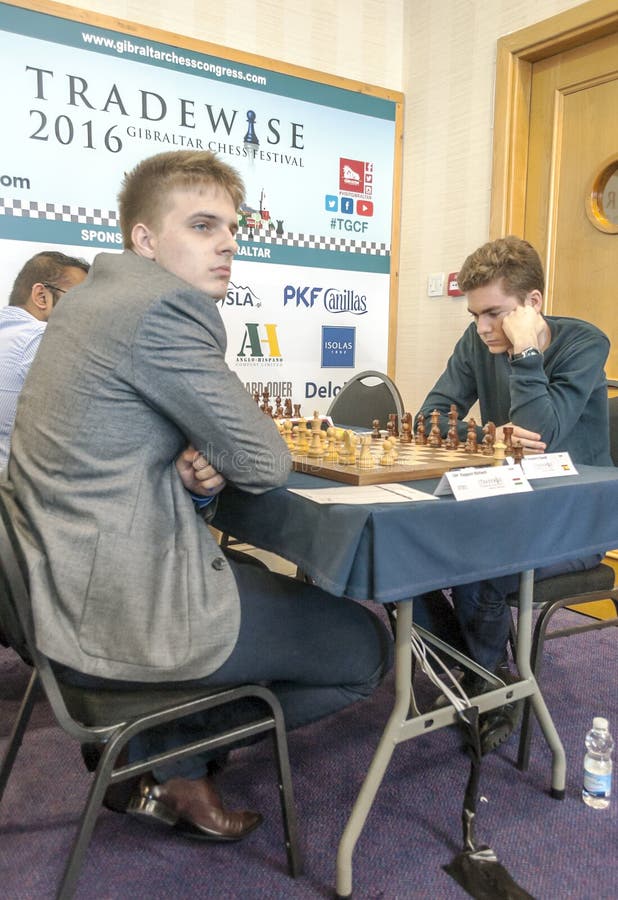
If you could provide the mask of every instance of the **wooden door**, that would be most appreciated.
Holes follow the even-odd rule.
[[[579,317],[595,323],[608,334],[612,345],[607,366],[607,377],[618,384],[618,188],[618,175],[606,185],[604,215],[594,214],[593,187],[608,181],[614,163],[618,170],[618,10],[615,2],[595,0],[500,40],[497,71],[491,229],[492,238],[512,232],[526,237],[539,251],[544,260],[547,276],[545,312]]]
[[[618,227],[613,221],[618,211],[611,172],[618,163],[618,33],[535,63],[532,70],[527,184],[523,235],[545,254],[547,274],[546,311],[558,315],[574,316],[592,321],[608,334],[612,345],[607,366],[608,377],[618,378]],[[599,208],[597,186],[609,181]]]

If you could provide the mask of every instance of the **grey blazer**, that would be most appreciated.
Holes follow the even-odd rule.
[[[290,466],[290,455],[273,422],[263,414],[225,361],[226,335],[215,300],[149,261],[128,250],[121,255],[101,254],[96,258],[86,281],[60,302],[51,319],[20,398],[7,474],[0,488],[13,515],[28,564],[37,643],[45,654],[80,671],[105,677],[151,682],[194,678],[212,673],[227,659],[238,637],[240,610],[234,577],[181,481],[173,462],[189,441],[205,455],[228,480],[245,491],[258,493],[285,483]]]

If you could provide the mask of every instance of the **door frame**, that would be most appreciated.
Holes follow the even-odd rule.
[[[618,31],[618,6],[615,0],[587,0],[589,1],[557,15],[499,39],[497,45],[491,202],[490,209],[490,240],[509,234],[523,234],[525,209],[530,103],[532,83],[532,66],[535,62]]]

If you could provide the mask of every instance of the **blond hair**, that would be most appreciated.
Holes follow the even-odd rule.
[[[132,236],[133,227],[140,222],[152,227],[157,227],[165,210],[169,194],[173,190],[206,185],[218,187],[229,194],[237,211],[243,201],[245,192],[243,181],[237,171],[217,158],[213,152],[183,150],[161,153],[143,160],[130,172],[126,173],[118,196],[120,225],[125,249],[133,247]]]

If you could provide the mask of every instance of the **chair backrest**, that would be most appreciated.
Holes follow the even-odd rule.
[[[0,503],[0,643],[13,649],[27,662],[31,664],[28,634],[29,624],[24,628],[18,606],[20,600],[20,605],[27,603],[27,591],[24,579],[24,562],[15,541],[15,534],[8,512],[3,503]]]
[[[103,728],[91,729],[85,728],[71,715],[49,659],[37,649],[29,593],[27,569],[8,510],[0,497],[0,628],[4,634],[6,645],[11,647],[30,665],[35,666],[41,683],[58,722],[64,730],[82,742],[91,741],[94,734],[104,737],[114,729]]]
[[[402,398],[395,384],[386,374],[371,370],[367,370],[353,376],[343,387],[332,402],[327,412],[335,424],[344,425],[371,427],[373,419],[379,419],[382,428],[386,427],[389,414],[396,413],[400,423],[404,412]]]
[[[609,398],[608,402],[609,408],[610,447],[610,451],[614,465],[618,467],[618,396]]]

